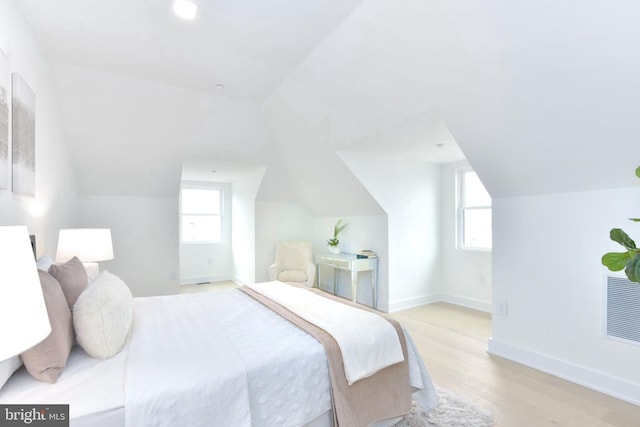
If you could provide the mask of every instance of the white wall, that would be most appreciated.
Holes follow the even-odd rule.
[[[493,300],[508,303],[508,316],[493,315],[493,337],[488,348],[491,352],[631,401],[640,405],[640,346],[620,342],[604,338],[602,328],[603,298],[603,274],[606,270],[599,261],[604,252],[620,250],[619,246],[608,239],[610,229],[616,227],[626,229],[638,242],[640,227],[627,219],[640,213],[640,189],[636,187],[612,190],[494,199]]]
[[[465,161],[442,164],[440,170],[441,181],[440,192],[440,236],[441,300],[488,312],[492,312],[492,280],[491,269],[492,255],[491,251],[456,249],[456,171],[470,165]]]
[[[382,289],[380,294],[388,294],[388,306],[379,305],[381,309],[393,311],[423,304],[433,301],[439,290],[440,271],[439,264],[439,194],[440,188],[439,167],[435,164],[403,158],[399,156],[381,155],[374,150],[366,149],[350,149],[340,151],[341,157],[386,212],[388,217],[388,259],[381,259],[381,263],[388,263],[388,290]],[[369,233],[376,233],[376,229],[370,229]]]
[[[256,197],[266,171],[266,167],[261,167],[232,183],[232,248],[233,270],[233,280],[240,284],[255,283],[256,267]]]
[[[182,186],[204,188],[221,189],[223,194],[222,207],[223,224],[222,241],[216,244],[204,243],[180,243],[180,285],[214,281],[231,280],[233,271],[232,252],[232,197],[230,184],[198,183],[182,181]]]
[[[134,296],[144,296],[174,294],[178,293],[179,253],[179,242],[178,229],[179,213],[178,198],[166,197],[95,196],[78,196],[79,227],[111,228],[114,251],[114,260],[100,263],[101,270],[105,269],[122,278],[131,290]]]
[[[255,207],[255,282],[269,281],[268,267],[275,261],[276,242],[283,240],[311,240],[312,232],[314,225],[313,219],[307,210],[297,203],[256,201]]]
[[[0,225],[27,225],[31,234],[37,234],[38,256],[46,254],[55,257],[58,229],[73,226],[76,216],[76,193],[75,178],[67,145],[66,137],[59,113],[60,109],[58,101],[59,97],[50,64],[38,41],[25,21],[17,1],[0,1],[0,49],[9,60],[11,72],[18,72],[35,93],[36,105],[36,198],[15,195],[9,190],[0,190]]]

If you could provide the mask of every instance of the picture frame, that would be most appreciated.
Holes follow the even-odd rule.
[[[10,174],[11,170],[10,155],[10,101],[11,73],[8,59],[1,50],[0,53],[0,190],[10,190]]]
[[[11,112],[12,170],[12,189],[15,194],[35,196],[35,94],[19,73],[12,73],[12,108]]]

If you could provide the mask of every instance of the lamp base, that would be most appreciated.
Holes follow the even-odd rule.
[[[83,265],[87,273],[88,281],[89,284],[93,282],[97,277],[99,274],[99,267],[98,263],[94,262],[85,262],[87,263],[83,263]]]

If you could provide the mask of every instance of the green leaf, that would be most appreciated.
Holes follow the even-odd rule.
[[[334,238],[337,238],[338,236],[344,229],[348,224],[346,223],[342,224],[342,219],[339,219],[335,225],[334,228]]]
[[[640,165],[637,169],[636,167],[635,173],[638,178],[640,178]]]
[[[640,253],[637,253],[633,259],[628,263],[625,269],[625,273],[631,282],[640,282]]]
[[[611,252],[604,255],[601,260],[603,265],[607,267],[611,271],[619,271],[625,268],[631,259],[631,254],[628,252],[619,253]]]
[[[628,249],[636,249],[636,245],[634,241],[622,230],[618,228],[615,228],[610,231],[610,236],[611,240],[615,241],[623,246]]]
[[[636,222],[640,222],[640,218],[629,218],[630,220]]]

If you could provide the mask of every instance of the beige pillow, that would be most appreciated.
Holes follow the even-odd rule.
[[[49,272],[59,283],[66,299],[69,309],[72,309],[78,297],[86,288],[88,284],[88,279],[86,271],[82,263],[77,257],[74,257],[63,264],[50,266]]]
[[[305,282],[307,279],[307,275],[304,271],[294,270],[281,271],[278,276],[278,280],[284,282]]]
[[[74,341],[74,335],[71,314],[61,287],[54,277],[43,271],[38,271],[41,285],[52,331],[48,337],[38,344],[21,354],[23,362],[28,372],[35,378],[43,382],[54,383],[65,366]]]

